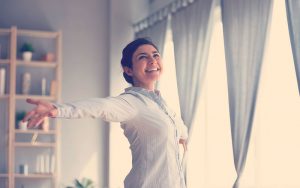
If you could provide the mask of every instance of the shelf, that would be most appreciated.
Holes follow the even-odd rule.
[[[57,63],[53,62],[39,61],[32,61],[28,62],[20,60],[17,60],[16,65],[19,66],[37,67],[53,68],[56,68],[57,67]]]
[[[0,95],[0,99],[8,99],[9,97],[10,96],[6,94],[4,95]]]
[[[0,59],[0,64],[5,64],[3,65],[9,64],[10,61],[7,59]]]
[[[17,94],[16,97],[16,99],[22,99],[24,100],[29,98],[43,100],[53,101],[57,99],[56,98],[52,96],[48,96],[36,95],[25,95]]]
[[[25,143],[21,142],[16,142],[14,143],[15,147],[54,147],[57,145],[54,143],[39,143],[37,142],[33,143],[23,142]]]
[[[15,178],[24,178],[33,179],[38,178],[36,179],[43,178],[53,178],[56,176],[53,174],[26,174],[28,175],[20,174],[15,174],[15,176],[14,174]]]
[[[54,38],[58,37],[59,33],[57,32],[40,31],[35,31],[22,29],[18,29],[17,34],[19,36],[26,36],[33,37],[48,38]]]
[[[0,178],[7,178],[8,176],[8,174],[0,174]]]
[[[10,29],[0,29],[0,35],[6,35],[10,34]]]
[[[13,188],[23,184],[29,183],[30,187],[39,187],[40,183],[52,185],[58,185],[56,172],[48,173],[38,173],[38,171],[33,171],[28,174],[22,174],[17,171],[18,162],[27,161],[29,165],[36,163],[36,153],[43,153],[51,155],[51,160],[58,161],[59,137],[60,130],[55,127],[59,122],[55,121],[50,123],[55,126],[48,131],[37,128],[29,128],[25,130],[16,129],[16,123],[15,116],[17,111],[27,111],[27,104],[24,103],[26,99],[44,100],[51,102],[55,102],[59,101],[61,93],[61,70],[62,58],[61,47],[62,41],[61,32],[19,29],[15,26],[9,28],[0,28],[0,37],[4,42],[1,46],[5,51],[0,58],[0,68],[4,68],[6,72],[5,92],[0,97],[0,104],[5,113],[0,114],[0,120],[5,120],[6,133],[3,139],[8,145],[3,154],[7,158],[6,164],[1,165],[3,170],[0,174],[0,188]],[[31,82],[38,85],[41,80],[37,78],[42,74],[46,79],[53,80],[45,86],[50,91],[44,95],[37,89],[27,94],[23,94],[20,89],[22,82],[22,74],[28,71],[33,74],[37,73],[37,77],[33,76]],[[18,50],[19,46],[28,39],[28,43],[33,43],[43,48],[38,50],[37,57],[47,55],[46,52],[51,52],[55,57],[54,59],[46,58],[46,56],[42,58],[35,58],[31,61],[24,61]],[[23,155],[18,155],[20,151]]]
[[[20,130],[16,129],[15,132],[15,133],[20,134],[37,134],[35,133],[42,135],[40,134],[49,135],[56,134],[55,130],[44,131],[42,130],[29,130],[31,129],[27,130]]]

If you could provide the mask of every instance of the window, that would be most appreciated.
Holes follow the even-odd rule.
[[[300,153],[296,148],[300,148],[300,115],[300,100],[297,88],[296,78],[290,44],[284,1],[274,1],[272,21],[269,30],[269,37],[267,41],[264,61],[261,73],[256,109],[252,133],[245,169],[241,179],[241,187],[263,188],[276,187],[283,187],[287,188],[300,187],[300,181],[296,178],[300,171]],[[213,31],[206,75],[202,91],[194,126],[189,145],[188,172],[188,179],[187,183],[189,188],[227,188],[232,187],[236,177],[233,160],[230,126],[227,87],[226,70],[220,9],[219,7],[216,11],[216,20]],[[168,31],[164,56],[165,72],[161,79],[161,90],[170,106],[179,113],[179,107],[176,83],[174,60],[171,31]]]

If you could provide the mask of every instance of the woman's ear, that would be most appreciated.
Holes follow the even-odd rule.
[[[125,67],[124,65],[123,70],[127,75],[132,76],[133,76],[133,72],[132,69],[126,66]]]

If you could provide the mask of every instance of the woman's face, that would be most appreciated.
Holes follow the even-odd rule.
[[[132,59],[132,69],[126,67],[128,71],[124,70],[128,75],[133,77],[134,85],[135,86],[142,87],[146,89],[153,90],[155,82],[158,80],[163,69],[160,55],[156,48],[151,45],[147,44],[143,45],[140,45],[134,53]]]

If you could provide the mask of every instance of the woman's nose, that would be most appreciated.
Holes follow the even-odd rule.
[[[148,60],[148,63],[152,64],[157,61],[156,60],[154,57],[150,56]]]

